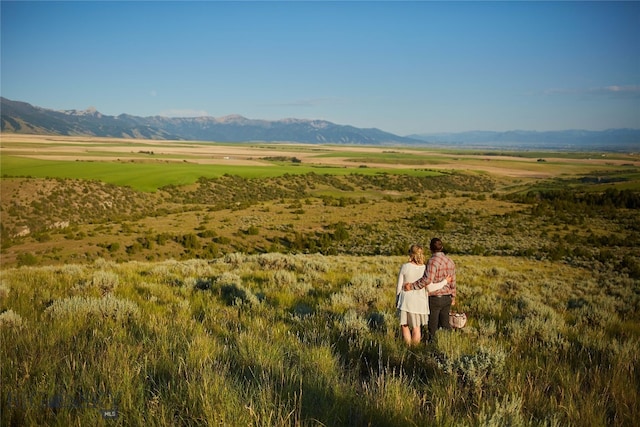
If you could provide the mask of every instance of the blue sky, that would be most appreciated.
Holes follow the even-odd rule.
[[[640,128],[640,2],[337,2],[215,1],[179,2],[150,1],[128,2],[18,2],[1,1],[1,96],[50,109],[84,109],[91,106],[108,115],[221,116],[236,114],[255,119],[309,118],[368,128],[373,127],[401,135],[474,130],[536,130]]]

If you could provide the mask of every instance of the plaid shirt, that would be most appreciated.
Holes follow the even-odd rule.
[[[422,289],[427,285],[431,283],[436,283],[442,281],[448,276],[452,276],[452,283],[446,285],[441,289],[428,295],[451,295],[454,299],[456,296],[456,284],[455,263],[442,252],[437,252],[432,254],[431,258],[428,261],[423,277],[412,283],[411,285],[414,290]]]

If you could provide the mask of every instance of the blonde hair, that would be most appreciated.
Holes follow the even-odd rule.
[[[424,254],[424,250],[422,246],[417,244],[412,244],[414,245],[411,245],[408,252],[410,260],[410,261],[414,262],[419,265],[423,265],[425,259]]]

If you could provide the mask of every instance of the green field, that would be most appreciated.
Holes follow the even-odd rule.
[[[266,178],[292,174],[303,174],[312,173],[338,175],[346,175],[354,172],[354,170],[335,166],[311,166],[287,164],[280,163],[276,166],[239,166],[209,165],[185,162],[161,162],[157,161],[145,162],[130,160],[124,161],[68,161],[44,160],[11,156],[2,156],[0,160],[0,169],[3,177],[67,178],[72,179],[97,180],[116,185],[127,186],[140,191],[153,191],[168,185],[187,185],[195,183],[201,177],[212,178],[228,175],[235,175],[245,178]],[[383,173],[397,173],[397,171],[373,167],[371,168],[359,168],[356,173],[368,175]],[[439,172],[411,170],[402,172],[418,176],[437,175]]]

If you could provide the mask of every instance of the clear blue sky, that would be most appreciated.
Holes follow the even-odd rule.
[[[1,96],[50,109],[84,109],[91,106],[108,115],[221,116],[236,114],[255,119],[308,118],[379,129],[398,134],[478,130],[536,130],[640,128],[640,2],[274,2],[161,2],[19,2],[1,1]]]

